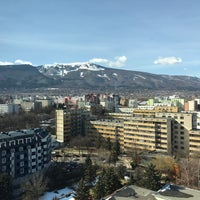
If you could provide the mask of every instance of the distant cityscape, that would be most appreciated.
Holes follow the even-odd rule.
[[[54,115],[39,122],[39,127],[33,127],[26,123],[26,128],[21,129],[1,131],[0,136],[0,173],[7,173],[15,179],[19,179],[43,170],[52,165],[52,162],[63,162],[64,159],[56,157],[55,152],[66,147],[77,148],[78,140],[73,146],[71,141],[78,136],[86,138],[91,142],[88,148],[96,148],[95,146],[99,137],[105,141],[109,141],[114,144],[117,140],[120,145],[120,153],[126,155],[143,154],[159,154],[176,158],[191,158],[198,157],[200,152],[200,98],[184,98],[178,95],[160,96],[156,96],[153,98],[133,98],[129,96],[121,96],[117,94],[97,94],[92,93],[78,96],[34,95],[11,95],[1,96],[0,115],[2,119],[8,116],[19,116],[23,113],[40,113],[45,109],[50,108],[54,111]],[[51,129],[51,133],[47,131]]]

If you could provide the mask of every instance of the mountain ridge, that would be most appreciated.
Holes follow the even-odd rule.
[[[80,88],[84,89],[97,88],[121,89],[122,90],[125,88],[131,90],[139,89],[164,90],[199,90],[200,86],[200,79],[196,77],[181,75],[172,75],[156,74],[144,72],[127,70],[121,69],[109,68],[99,65],[92,63],[59,63],[42,65],[38,66],[26,65],[12,65],[0,66],[0,88],[43,88],[52,87],[65,88],[63,87],[72,88]]]

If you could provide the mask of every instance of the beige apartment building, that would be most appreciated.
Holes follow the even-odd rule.
[[[84,121],[87,121],[84,119],[89,118],[85,116],[88,115],[88,112],[81,109],[74,109],[68,110],[64,109],[66,110],[56,110],[56,133],[57,141],[61,142],[62,143],[68,143],[70,139],[71,136],[74,136],[79,134],[83,135],[85,130],[85,125]]]
[[[89,122],[88,133],[89,137],[93,138],[98,134],[100,134],[104,139],[110,138],[111,142],[113,142],[117,139],[119,140],[120,146],[123,151],[124,149],[124,125],[123,121],[117,120],[106,119],[104,120],[97,120],[91,121]]]
[[[199,158],[200,152],[200,130],[193,130],[189,131],[189,152],[191,156],[198,156]]]
[[[98,134],[105,138],[110,138],[113,142],[116,138],[120,141],[121,149],[125,152],[130,152],[136,149],[139,150],[156,151],[169,154],[170,155],[178,155],[187,156],[200,153],[200,131],[197,130],[197,115],[194,113],[166,112],[157,112],[150,110],[149,111],[137,110],[132,114],[122,113],[106,113],[103,119],[97,121],[95,117],[92,121],[88,113],[86,115],[83,110],[56,110],[57,128],[57,140],[61,142],[68,142],[71,136],[78,134],[82,134],[82,132],[86,131],[85,133],[95,138],[97,133]]]
[[[152,151],[156,150],[164,153],[171,154],[171,119],[142,118],[132,117],[133,118],[128,117],[123,120],[106,120],[90,121],[89,135],[93,137],[96,133],[101,134],[105,138],[111,137],[110,138],[112,142],[117,138],[119,140],[122,150],[126,152],[131,152],[135,150],[143,150]]]
[[[124,147],[125,151],[131,151],[135,149],[151,151],[157,151],[169,154],[169,156],[172,152],[171,143],[171,119],[154,118],[134,117],[132,118],[124,121]]]
[[[155,113],[155,117],[170,118],[172,119],[172,151],[174,155],[180,154],[181,155],[189,155],[190,152],[189,149],[190,134],[189,134],[191,130],[196,130],[197,115],[193,113],[170,113],[164,112],[162,113]]]

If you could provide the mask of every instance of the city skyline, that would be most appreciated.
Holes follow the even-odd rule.
[[[182,75],[200,76],[199,66],[200,62],[199,54],[200,50],[199,36],[200,30],[199,26],[200,16],[198,9],[200,5],[199,0],[186,1],[188,0],[171,0],[167,1],[155,0],[148,1],[142,0],[109,0],[96,1],[88,0],[83,1],[79,0],[68,1],[64,0],[55,1],[51,0],[19,0],[17,1],[11,0],[0,1],[0,23],[1,27],[0,38],[0,65],[7,64],[13,64],[28,63],[36,66],[44,64],[57,63],[92,62],[108,67],[137,71],[141,71],[159,74]]]

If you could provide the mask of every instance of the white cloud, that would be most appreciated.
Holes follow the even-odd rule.
[[[28,61],[24,61],[19,59],[17,60],[15,60],[14,64],[13,62],[1,61],[0,60],[0,65],[14,65],[25,64],[32,65],[32,63]]]
[[[124,66],[126,61],[127,61],[127,57],[125,56],[118,56],[120,57],[115,57],[115,59],[116,60],[112,61],[106,59],[100,58],[94,58],[89,61],[89,62],[98,63],[102,63],[108,65],[110,67],[122,67]]]
[[[32,65],[32,63],[28,61],[19,60],[19,59],[15,61],[14,64],[25,64]]]
[[[111,61],[108,65],[111,67],[123,67],[124,66],[127,59],[126,56],[122,56],[118,57],[115,57],[115,61]]]
[[[92,59],[88,62],[97,63],[106,63],[110,62],[106,59],[98,58],[94,58]]]
[[[178,64],[176,63],[181,63],[182,61],[183,60],[179,57],[166,57],[162,58],[164,57],[160,57],[154,61],[154,64],[169,65]]]

